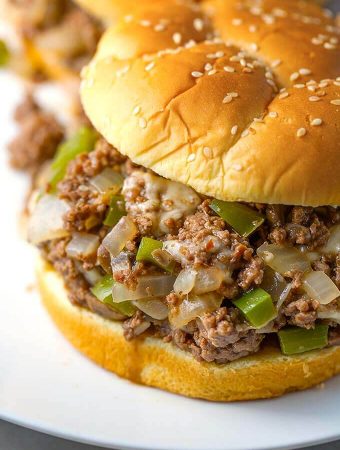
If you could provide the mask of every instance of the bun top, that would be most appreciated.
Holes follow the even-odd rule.
[[[257,9],[246,0],[211,0],[197,4],[183,0],[156,0],[151,7],[145,3],[122,18],[103,37],[94,60],[82,73],[81,95],[85,110],[94,125],[110,143],[137,163],[165,177],[191,186],[200,193],[221,199],[251,202],[293,204],[316,206],[340,204],[340,77],[340,49],[337,29],[332,18],[319,7],[308,2],[291,0],[263,0],[257,3]]]

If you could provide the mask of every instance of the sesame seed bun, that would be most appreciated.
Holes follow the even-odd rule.
[[[123,335],[122,325],[118,322],[109,321],[85,309],[72,305],[68,299],[62,280],[53,269],[41,260],[39,260],[37,270],[39,286],[43,302],[53,320],[64,335],[76,348],[102,367],[136,383],[159,388],[182,395],[221,402],[276,397],[291,391],[306,389],[318,384],[340,372],[340,346],[288,357],[283,355],[277,347],[267,345],[257,354],[223,365],[197,362],[191,355],[177,348],[170,343],[165,343],[159,338],[149,337],[128,342]]]
[[[307,58],[312,68],[301,66],[296,80],[286,79],[291,68],[271,67],[261,62],[268,56],[261,54],[261,47],[251,57],[242,51],[248,48],[245,31],[245,47],[238,47],[218,40],[204,41],[211,33],[211,24],[200,8],[179,4],[167,8],[139,9],[132,19],[120,21],[103,36],[95,58],[83,73],[81,96],[86,113],[94,125],[109,142],[135,162],[165,177],[191,186],[200,193],[225,200],[236,200],[250,202],[293,204],[312,206],[340,204],[340,181],[339,172],[340,80],[335,78],[335,74],[340,72],[338,50],[323,49],[318,64],[311,57],[320,47],[310,42],[310,23],[290,20],[290,27],[296,24],[298,32],[293,43],[286,30],[277,28],[271,50],[278,46],[283,55],[285,45],[290,45],[287,57],[293,65],[305,63]],[[290,15],[301,14],[301,8],[326,23],[321,27],[334,26],[332,19],[324,16],[321,8],[306,3],[287,0],[285,4]],[[282,11],[282,0],[264,0],[264,4]],[[257,40],[264,40],[268,25],[262,19]],[[169,14],[168,25],[163,31],[156,31],[156,25]],[[249,27],[257,17],[244,13],[243,23],[247,21]],[[299,41],[306,47],[302,55]]]

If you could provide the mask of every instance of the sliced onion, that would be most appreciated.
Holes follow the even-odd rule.
[[[112,290],[113,301],[117,303],[129,300],[138,300],[147,298],[152,297],[162,297],[168,295],[172,291],[173,287],[176,277],[171,275],[153,275],[149,276],[139,277],[137,287],[135,290],[128,289],[124,284],[119,283],[115,283]]]
[[[138,231],[134,223],[128,216],[123,216],[119,221],[113,228],[109,234],[103,240],[102,244],[109,252],[113,257],[117,256],[123,249],[128,241],[133,240],[136,235]]]
[[[150,299],[138,300],[134,301],[134,305],[143,312],[152,318],[158,320],[163,320],[167,318],[168,316],[168,309],[166,305],[159,299],[155,298],[156,299]]]
[[[97,260],[98,264],[102,267],[107,274],[112,274],[111,262],[111,258],[110,254],[103,245],[100,245],[97,252]]]
[[[108,191],[113,194],[118,193],[121,189],[123,185],[124,178],[121,174],[109,168],[105,168],[102,172],[90,180],[90,182],[100,193],[104,193]]]
[[[264,270],[263,280],[260,287],[270,294],[275,304],[277,309],[281,309],[280,308],[287,297],[291,289],[291,285],[286,282],[282,275],[272,270],[270,267],[266,266]]]
[[[165,250],[161,248],[155,250],[151,253],[153,258],[160,267],[165,268],[171,267],[171,266],[174,262],[172,255]]]
[[[224,274],[222,270],[214,267],[207,268],[197,269],[197,277],[196,275],[194,290],[195,294],[203,294],[217,290],[221,285],[224,278]]]
[[[309,251],[307,246],[305,245],[300,245],[298,248],[300,252],[304,254],[308,260],[308,261],[312,262],[317,260],[320,259],[320,253],[315,251],[313,252]]]
[[[276,306],[277,310],[280,310],[281,307],[285,301],[288,297],[291,291],[293,284],[291,283],[290,282],[282,292],[280,296],[278,302],[277,300]]]
[[[131,267],[131,265],[128,253],[125,252],[121,252],[118,256],[111,258],[111,263],[112,273],[114,274],[125,270],[129,270]]]
[[[28,239],[31,243],[36,244],[46,241],[67,236],[70,234],[64,228],[63,217],[70,209],[69,205],[64,201],[52,195],[44,195],[37,203],[29,219],[28,226]]]
[[[94,286],[101,278],[102,280],[102,275],[98,269],[94,268],[90,270],[86,270],[84,269],[82,264],[78,261],[76,261],[76,266],[80,273],[81,272],[84,277],[88,282],[91,286]]]
[[[185,295],[191,292],[194,287],[197,273],[195,270],[191,269],[183,269],[178,275],[174,284],[174,290],[176,294]]]
[[[187,247],[181,242],[176,240],[169,240],[163,242],[163,249],[164,249],[178,262],[184,266],[187,265],[189,252]]]
[[[340,324],[340,311],[332,311],[334,312],[328,311],[319,311],[317,314],[318,318],[323,319],[330,320]]]
[[[87,233],[74,232],[72,234],[72,238],[66,248],[66,254],[72,258],[87,257],[92,255],[96,253],[98,249],[99,245],[99,237],[95,235]]]
[[[340,291],[328,275],[321,271],[312,271],[304,275],[303,280],[303,287],[307,294],[312,298],[319,301],[320,303],[324,305],[329,303],[335,299],[340,296]]]
[[[275,271],[283,275],[293,270],[296,270],[304,272],[311,269],[310,263],[304,254],[300,252],[295,248],[282,246],[274,244],[269,244],[263,243],[257,250],[257,254],[262,258],[265,263]]]
[[[204,314],[204,313],[213,312],[221,306],[223,298],[215,293],[208,293],[210,294],[199,295],[189,295],[188,298],[184,298],[182,302],[178,307],[174,308],[170,311],[169,318],[170,323],[172,327],[176,329],[181,328],[187,324],[191,321]]]
[[[330,230],[330,236],[325,246],[321,248],[320,252],[327,254],[335,254],[339,252],[340,252],[340,225],[335,225],[337,226],[333,226]]]

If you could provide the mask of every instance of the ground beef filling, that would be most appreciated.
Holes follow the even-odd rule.
[[[10,161],[11,166],[16,169],[27,171],[32,174],[35,174],[44,162],[52,158],[64,137],[64,128],[53,115],[41,109],[31,95],[27,95],[23,102],[17,107],[15,112],[14,117],[19,127],[19,131],[17,135],[8,146]]]
[[[328,241],[330,227],[340,222],[339,209],[330,207],[314,208],[251,204],[266,217],[264,224],[249,238],[242,238],[211,210],[209,199],[199,197],[191,188],[185,187],[185,199],[179,197],[177,183],[165,181],[151,172],[134,165],[103,140],[99,140],[93,153],[78,155],[69,165],[65,179],[58,184],[59,197],[68,202],[70,209],[64,218],[64,226],[70,233],[86,231],[98,235],[101,242],[111,228],[101,225],[109,209],[109,200],[91,185],[92,178],[109,166],[124,176],[123,195],[127,212],[138,228],[138,236],[126,244],[123,257],[129,261],[128,267],[113,274],[115,280],[130,289],[135,289],[139,275],[165,274],[162,270],[149,263],[137,263],[134,259],[142,236],[156,237],[164,242],[164,247],[175,261],[176,273],[185,268],[192,268],[197,271],[212,270],[223,274],[223,279],[214,294],[221,299],[220,306],[195,318],[180,328],[172,326],[170,314],[176,314],[185,297],[172,292],[161,301],[168,307],[170,320],[155,320],[140,310],[130,317],[119,314],[100,302],[92,295],[86,271],[95,270],[104,275],[106,271],[112,274],[110,254],[101,246],[94,258],[69,259],[66,250],[70,237],[47,242],[41,248],[44,256],[63,277],[72,302],[110,319],[123,321],[124,336],[129,340],[145,334],[157,336],[191,353],[200,361],[224,363],[257,352],[266,336],[286,325],[293,325],[309,329],[315,326],[318,311],[322,308],[340,310],[339,299],[325,306],[310,298],[302,289],[302,274],[298,272],[289,273],[290,291],[281,308],[277,318],[268,325],[266,331],[260,332],[250,327],[232,301],[251,289],[262,285],[264,274],[264,262],[256,255],[256,249],[265,242],[289,246],[303,246],[306,250],[314,252]],[[340,255],[321,255],[312,262],[313,269],[324,271],[339,287],[340,269]],[[330,321],[330,345],[339,343],[339,327]]]

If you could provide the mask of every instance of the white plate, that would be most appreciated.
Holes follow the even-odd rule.
[[[340,438],[340,378],[332,379],[322,390],[318,389],[292,394],[277,400],[227,404],[217,404],[184,398],[153,389],[134,385],[100,369],[75,351],[58,332],[41,306],[37,293],[27,288],[34,283],[34,259],[32,249],[19,237],[17,224],[27,182],[24,177],[13,172],[6,165],[5,142],[15,131],[9,114],[22,93],[18,84],[11,76],[0,74],[1,109],[0,114],[0,184],[1,202],[0,223],[1,231],[0,284],[0,417],[45,432],[75,440],[114,448],[202,450],[212,449],[245,450],[267,449],[296,447]]]

